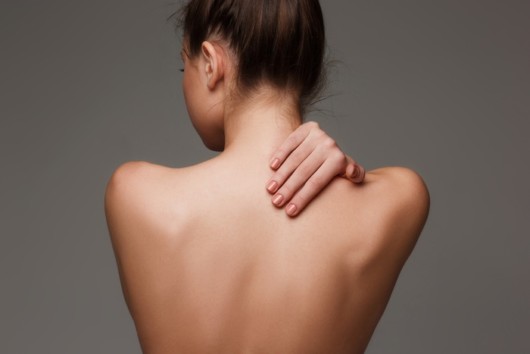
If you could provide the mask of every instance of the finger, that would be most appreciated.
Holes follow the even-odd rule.
[[[348,156],[347,157],[347,164],[344,173],[340,176],[349,180],[354,183],[358,184],[363,182],[365,177],[365,169],[360,165]]]
[[[275,194],[272,198],[273,204],[278,207],[282,207],[290,201],[292,197],[303,185],[321,165],[324,159],[315,152],[313,152],[308,158],[303,161]]]
[[[272,176],[267,183],[267,190],[271,193],[276,193],[278,189],[282,187],[286,181],[290,178],[294,171],[298,170],[300,165],[319,147],[315,147],[315,142],[312,138],[307,138],[294,150]],[[306,179],[318,168],[325,158],[322,154],[321,150],[318,155],[322,156],[322,161],[315,168],[310,174],[308,174]]]
[[[351,178],[351,177],[355,171],[355,163],[356,163],[351,157],[346,155],[346,159],[347,163],[344,170],[344,173],[340,174],[342,175],[340,176],[348,179]]]
[[[292,217],[296,216],[301,213],[304,209],[337,175],[337,166],[331,161],[327,160],[322,165],[307,181],[296,193],[293,197],[291,201],[287,204],[286,211],[287,214]]]
[[[290,154],[306,139],[312,129],[318,128],[318,124],[314,122],[308,122],[301,125],[294,131],[288,137],[280,146],[275,152],[270,162],[270,167],[275,170],[279,168]]]
[[[365,175],[366,174],[365,170],[361,165],[357,164],[355,166],[355,171],[352,176],[351,181],[352,179],[352,182],[360,184],[361,183],[364,181]]]
[[[283,186],[277,192],[272,199],[274,204],[279,207],[287,204],[298,190],[303,187],[306,181],[310,180],[316,171],[318,171],[325,162],[330,162],[325,166],[327,166],[320,178],[329,182],[333,177],[337,176],[340,169],[340,162],[338,160],[341,156],[339,155],[329,156],[325,154],[326,151],[322,149],[316,149],[309,157],[304,160],[287,180]]]

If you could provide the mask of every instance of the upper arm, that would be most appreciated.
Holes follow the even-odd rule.
[[[168,191],[165,170],[144,162],[129,162],[120,166],[114,173],[108,182],[105,194],[105,211],[112,244],[117,263],[122,290],[128,308],[135,322],[141,343],[145,343],[143,339],[158,328],[152,324],[160,323],[160,317],[164,315],[168,287],[175,286],[174,269],[177,252],[173,236],[175,226],[168,226],[176,217],[166,201]]]
[[[113,241],[118,241],[119,238],[123,238],[128,232],[135,228],[133,224],[141,218],[141,214],[139,197],[143,194],[141,183],[142,176],[145,176],[147,166],[145,162],[137,161],[133,161],[122,164],[114,171],[107,184],[105,192],[105,213],[110,236]]]
[[[117,263],[122,287],[126,301],[132,311],[129,293],[143,287],[142,282],[149,278],[153,266],[150,255],[154,252],[152,248],[157,246],[153,236],[158,234],[156,219],[151,216],[156,213],[156,203],[152,199],[149,185],[153,173],[147,162],[134,161],[125,163],[116,169],[108,182],[105,193],[105,211],[109,233]]]
[[[398,220],[402,222],[403,227],[407,233],[411,233],[411,237],[417,238],[421,232],[427,219],[430,207],[430,197],[428,189],[422,177],[416,172],[407,168],[398,168],[395,172],[396,187],[398,188],[398,202],[396,206],[398,215]]]
[[[137,255],[136,249],[145,253],[151,248],[156,246],[170,230],[171,224],[167,221],[174,220],[171,209],[166,206],[166,196],[168,192],[164,178],[164,173],[154,165],[139,160],[125,163],[118,167],[111,177],[107,185],[105,193],[105,211],[109,232],[117,258],[126,253]]]
[[[428,217],[430,206],[430,197],[428,189],[422,177],[416,172],[410,169],[402,167],[391,167],[388,172],[385,189],[388,196],[386,204],[387,216],[385,224],[386,233],[385,242],[386,246],[384,247],[391,257],[403,264],[411,253],[422,231]]]

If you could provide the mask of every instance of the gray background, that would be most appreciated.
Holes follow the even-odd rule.
[[[432,201],[430,217],[419,242],[402,273],[388,307],[368,349],[368,353],[530,353],[530,225],[529,150],[530,78],[530,1],[462,0],[458,1],[392,0],[347,2],[326,0],[322,4],[326,17],[331,57],[339,61],[332,69],[328,97],[309,118],[318,120],[347,152],[369,169],[391,165],[409,166],[422,174],[430,189]],[[176,167],[195,163],[212,156],[202,145],[187,118],[180,89],[179,42],[165,19],[176,6],[174,1],[106,0],[79,1],[71,0],[2,0],[0,7],[0,164],[0,353],[140,353],[133,326],[124,303],[106,227],[103,208],[104,187],[113,170],[124,161],[144,160]]]

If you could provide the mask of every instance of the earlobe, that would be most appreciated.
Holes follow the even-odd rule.
[[[224,75],[222,53],[210,42],[206,41],[202,43],[202,54],[205,61],[205,65],[204,68],[207,80],[207,85],[210,90],[214,90],[219,81],[222,80]]]

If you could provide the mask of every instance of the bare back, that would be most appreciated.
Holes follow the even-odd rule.
[[[140,162],[127,163],[116,171],[107,190],[107,215],[125,296],[136,326],[143,350],[149,353],[363,353],[387,303],[400,271],[415,244],[427,216],[428,193],[420,177],[412,171],[402,168],[385,168],[370,172],[360,187],[338,178],[297,218],[291,219],[272,205],[263,185],[269,171],[258,168],[242,168],[243,162],[217,158],[196,166],[177,170]]]

